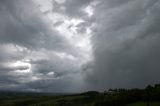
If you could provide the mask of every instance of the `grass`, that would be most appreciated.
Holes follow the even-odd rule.
[[[132,104],[126,105],[129,106],[147,106],[147,103],[145,102],[137,102]],[[160,102],[150,102],[149,106],[160,106]]]

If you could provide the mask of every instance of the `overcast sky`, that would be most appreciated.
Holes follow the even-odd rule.
[[[109,88],[142,88],[149,84],[160,83],[160,13],[159,15],[160,7],[160,0],[0,0],[0,90],[36,91],[49,92],[80,92],[90,90],[96,90],[103,91]]]

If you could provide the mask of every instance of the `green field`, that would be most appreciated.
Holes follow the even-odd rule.
[[[0,106],[160,106],[160,84],[158,85],[153,86],[155,87],[149,86],[145,88],[147,89],[110,89],[107,91],[101,92],[93,91],[89,91],[81,93],[73,94],[72,92],[71,94],[67,93],[44,93],[24,92],[0,92]],[[147,105],[147,101],[149,100],[149,105]],[[138,102],[140,101],[145,101],[143,102]]]
[[[88,96],[75,96],[69,95],[71,96],[67,95],[69,96],[50,96],[34,97],[29,97],[31,96],[23,97],[19,98],[19,97],[10,98],[9,96],[9,98],[4,100],[0,100],[0,106],[92,106],[93,99],[91,100],[89,100]]]
[[[145,102],[137,102],[132,104],[126,105],[129,106],[147,106],[147,103]],[[151,102],[150,101],[149,106],[160,106],[160,102]]]
[[[119,106],[119,104],[113,105],[111,105],[115,102],[112,101],[111,103],[113,103],[108,105],[105,104],[108,103],[109,103],[110,99],[108,102],[105,102],[107,98],[107,96],[99,94],[99,95],[94,96],[82,95],[72,95],[56,96],[24,96],[21,97],[17,96],[18,97],[12,96],[8,97],[5,99],[1,99],[0,102],[0,106]],[[145,102],[137,102],[135,103],[134,103],[126,105],[127,106],[147,106],[147,103]],[[160,102],[150,102],[150,105],[148,106],[160,106]]]

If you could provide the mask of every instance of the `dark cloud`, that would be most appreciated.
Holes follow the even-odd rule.
[[[149,0],[148,1],[142,0],[137,0],[133,1],[125,0],[120,1],[116,0],[104,0],[98,6],[96,11],[95,16],[100,16],[97,19],[97,24],[98,26],[92,38],[94,53],[95,61],[94,59],[93,65],[92,71],[88,73],[87,79],[92,83],[95,89],[103,90],[107,88],[114,87],[112,88],[121,87],[125,87],[129,88],[134,87],[144,87],[148,84],[158,83],[160,80],[158,75],[160,74],[159,71],[160,68],[159,63],[159,59],[160,57],[159,52],[160,33],[158,29],[160,25],[159,20],[160,15],[156,12],[160,10],[159,5],[160,2],[156,0],[153,1]],[[111,6],[104,3],[111,3]]]
[[[7,0],[0,3],[1,7],[0,11],[1,15],[0,20],[0,28],[1,26],[0,33],[1,33],[0,40],[1,44],[6,43],[11,43],[16,45],[20,45],[26,47],[30,49],[41,49],[41,48],[57,50],[58,51],[63,51],[65,48],[66,50],[64,51],[71,52],[72,52],[72,46],[67,42],[65,38],[62,38],[54,29],[53,31],[53,26],[50,22],[45,16],[45,15],[41,13],[36,4],[35,6],[34,4],[31,0],[27,1],[15,0],[11,1]]]
[[[66,12],[70,15],[78,15],[76,16],[81,15],[84,13],[80,11],[82,10],[80,9],[82,9],[89,5],[93,0],[66,0],[66,4],[64,5],[68,8],[66,8]]]
[[[78,18],[84,16],[85,14],[82,10],[87,7],[90,3],[94,1],[95,0],[64,0],[65,2],[66,3],[59,4],[53,0],[53,12],[58,12],[56,11],[61,12],[68,15],[70,17],[77,17]],[[64,8],[66,9],[61,9]]]
[[[0,3],[0,49],[1,52],[0,57],[0,70],[1,76],[0,83],[0,89],[14,89],[16,90],[31,89],[31,90],[35,88],[41,90],[48,89],[49,92],[53,86],[56,86],[58,91],[62,88],[67,90],[67,86],[69,82],[68,78],[64,79],[60,79],[66,76],[70,75],[70,80],[71,78],[72,72],[79,70],[73,62],[72,59],[76,58],[82,54],[77,52],[77,48],[72,44],[63,36],[58,33],[55,29],[55,27],[50,19],[47,15],[40,10],[38,3],[31,0],[26,1],[22,0],[1,0]],[[51,86],[51,87],[47,88],[51,82],[55,82]],[[45,80],[45,84],[38,85]],[[26,72],[27,69],[30,72]],[[28,86],[31,84],[33,86]],[[62,81],[66,80],[66,82]]]
[[[0,60],[0,89],[10,89],[23,91],[27,90],[32,91],[52,91],[73,92],[93,89],[98,90],[103,90],[108,88],[125,87],[131,88],[132,87],[143,87],[149,84],[158,83],[160,80],[158,75],[160,67],[159,64],[160,52],[159,48],[160,36],[159,38],[160,31],[159,30],[160,24],[159,17],[160,4],[159,0],[63,0],[65,1],[51,0],[44,1],[38,0],[1,0],[0,3]]]

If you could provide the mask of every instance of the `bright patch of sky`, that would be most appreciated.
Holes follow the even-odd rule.
[[[11,65],[13,65],[13,67],[23,67],[21,68],[26,67],[28,69],[15,70],[16,73],[30,73],[31,71],[31,64],[26,62],[21,61],[17,61]]]
[[[73,44],[73,47],[77,48],[83,57],[84,62],[79,64],[84,64],[90,60],[92,59],[92,47],[90,39],[92,33],[91,26],[89,26],[85,27],[85,32],[83,33],[79,31],[77,31],[81,29],[80,25],[84,23],[87,23],[84,17],[77,18],[68,16],[69,15],[59,12],[53,12],[52,10],[54,6],[51,0],[44,1],[38,0],[38,4],[40,8],[40,10],[43,14],[43,12],[47,12],[47,14],[45,14],[51,22],[52,24],[53,22],[53,27],[52,29],[57,31],[60,35],[61,36],[65,37],[72,46]],[[94,8],[93,6],[97,4],[94,2],[89,5],[83,10],[81,10],[88,14],[85,15],[88,15],[90,18],[94,13]],[[65,0],[56,0],[54,1],[60,4],[65,3]],[[62,57],[66,56],[68,55],[61,55],[66,53],[60,53],[59,56]],[[81,59],[81,57],[78,58]],[[63,8],[65,8],[64,6]],[[71,54],[67,54],[69,55]]]

